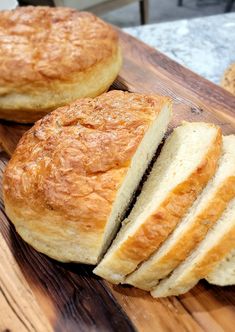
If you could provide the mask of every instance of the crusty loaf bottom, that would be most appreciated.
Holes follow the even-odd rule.
[[[151,293],[152,297],[163,297],[183,294],[192,288],[199,280],[207,277],[208,275],[223,258],[234,249],[235,237],[235,197],[228,205],[225,211],[219,220],[215,225],[208,233],[204,240],[200,244],[197,248],[172,274],[169,278],[163,279]]]
[[[192,206],[186,215],[179,224],[174,231],[163,244],[156,253],[151,256],[150,259],[143,263],[137,270],[127,277],[125,282],[146,290],[150,290],[158,284],[159,280],[168,276],[181,262],[185,260],[190,253],[203,239],[206,235],[207,231],[213,226],[220,217],[226,208],[228,203],[235,195],[235,135],[231,135],[223,137],[223,142],[222,155],[219,161],[218,167],[214,176]]]

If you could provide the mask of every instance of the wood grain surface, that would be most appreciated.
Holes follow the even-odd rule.
[[[206,331],[211,332],[234,331],[235,321],[235,287],[222,288],[213,286],[203,281],[191,291],[182,296],[156,300],[146,292],[128,286],[114,286],[91,274],[92,267],[78,264],[61,264],[37,252],[21,240],[14,228],[5,215],[1,196],[0,204],[0,332],[43,331],[69,332],[82,331],[110,331],[127,332],[139,331],[144,332],[167,331]],[[184,120],[214,122],[221,126],[224,134],[235,133],[235,98],[229,93],[186,69],[160,53],[129,36],[120,32],[121,41],[124,55],[124,62],[122,70],[112,88],[138,92],[156,93],[171,96],[174,101],[174,116],[170,126],[170,130]],[[0,127],[0,145],[10,156],[22,134],[30,127],[11,123],[1,122]],[[0,182],[8,158],[5,152],[0,152]]]

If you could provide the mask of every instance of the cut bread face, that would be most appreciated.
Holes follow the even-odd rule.
[[[210,229],[207,235],[192,254],[172,273],[170,277],[162,280],[150,294],[154,297],[163,297],[183,294],[192,288],[201,279],[206,278],[209,274],[222,259],[235,248],[235,197],[229,203],[223,214],[216,224]]]
[[[220,217],[226,208],[227,204],[235,195],[235,135],[223,137],[222,154],[219,161],[217,170],[214,176],[202,192],[174,231],[163,244],[157,252],[153,254],[150,258],[139,267],[139,269],[128,276],[125,282],[145,290],[150,290],[158,284],[159,280],[168,276],[181,262],[185,260],[190,253],[203,239],[207,232]]]
[[[88,98],[78,100],[72,104],[54,111],[38,122],[23,136],[5,170],[3,182],[3,194],[6,213],[23,239],[37,250],[57,260],[64,262],[77,262],[91,264],[97,264],[102,254],[110,243],[118,228],[125,212],[143,175],[166,131],[171,118],[171,100],[164,96],[138,94],[113,90],[94,99]]]
[[[180,127],[176,128],[166,141],[160,154],[147,180],[144,185],[135,205],[128,218],[124,220],[123,225],[112,245],[98,266],[95,268],[94,273],[114,283],[124,282],[126,276],[135,270],[139,264],[148,258],[161,244],[170,234],[212,176],[214,175],[219,157],[221,152],[221,131],[217,126],[205,123],[189,123],[185,122]]]
[[[133,157],[129,168],[125,178],[118,192],[117,193],[115,201],[105,229],[103,240],[102,247],[99,257],[101,257],[106,250],[116,233],[121,221],[138,186],[145,172],[165,134],[167,130],[169,122],[170,122],[172,113],[171,112],[171,105],[166,102],[148,130],[142,140],[136,152]]]
[[[234,285],[235,283],[235,249],[233,249],[224,259],[219,262],[206,278],[207,281],[212,284],[221,286],[225,286]]]

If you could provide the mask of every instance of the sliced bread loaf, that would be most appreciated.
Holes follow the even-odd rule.
[[[159,157],[154,165],[150,175],[144,185],[140,195],[134,207],[115,240],[99,265],[95,268],[94,273],[114,283],[124,282],[125,276],[134,271],[140,263],[148,258],[170,234],[207,183],[210,178],[214,175],[219,157],[221,152],[221,129],[214,125],[205,123],[186,123],[175,129],[166,141]]]
[[[166,131],[171,117],[171,101],[166,97],[151,95],[144,95],[119,91],[111,91],[93,99],[87,98],[78,100],[72,104],[51,113],[38,122],[23,136],[6,168],[4,176],[3,190],[6,213],[14,224],[21,237],[36,249],[55,259],[66,262],[70,261],[96,264],[110,243],[118,228],[121,220],[145,171]]]
[[[221,286],[235,285],[235,247],[224,259],[219,262],[206,278],[206,279],[209,283]]]
[[[182,294],[191,289],[199,280],[207,277],[208,275],[215,267],[231,250],[235,249],[235,198],[230,201],[225,211],[219,220],[209,231],[207,235],[194,252],[172,273],[170,277],[162,280],[150,294],[154,297],[163,297]]]
[[[214,176],[192,206],[189,211],[173,232],[163,244],[158,251],[154,254],[145,262],[141,265],[139,269],[128,276],[125,282],[146,290],[149,290],[158,284],[159,280],[164,278],[174,270],[190,253],[205,236],[208,230],[220,217],[226,208],[227,204],[235,195],[235,136],[231,135],[223,138],[223,144],[222,153],[217,170]]]

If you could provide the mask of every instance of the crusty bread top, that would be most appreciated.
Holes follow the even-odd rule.
[[[132,158],[139,144],[148,128],[161,110],[163,104],[170,100],[166,97],[143,95],[118,91],[112,91],[93,99],[81,99],[68,106],[56,110],[37,122],[21,139],[5,171],[3,188],[5,203],[9,209],[14,209],[14,215],[24,218],[27,224],[27,219],[43,218],[47,212],[54,213],[63,221],[72,220],[77,223],[78,229],[87,233],[91,232],[102,231],[106,223],[118,190],[126,174]],[[48,227],[42,223],[41,227]]]
[[[73,75],[81,71],[85,71],[102,60],[106,60],[111,57],[117,52],[118,46],[118,36],[112,27],[90,13],[82,12],[73,9],[67,8],[36,7],[28,6],[9,11],[0,11],[0,94],[8,93],[12,91],[28,91],[30,84],[40,86],[48,86],[49,83],[56,80],[61,81],[71,80]]]

